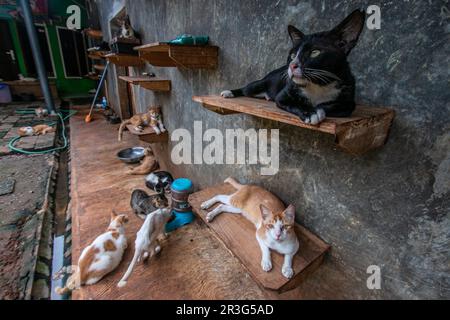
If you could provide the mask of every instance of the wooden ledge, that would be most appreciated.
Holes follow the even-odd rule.
[[[88,58],[89,58],[93,60],[101,60],[105,58],[101,56],[96,54],[88,54]]]
[[[193,100],[200,103],[206,108],[214,112],[224,115],[238,113],[243,113],[292,125],[312,130],[334,135],[336,140],[336,144],[345,151],[355,155],[360,155],[385,144],[395,113],[393,109],[377,107],[357,106],[351,117],[341,118],[328,118],[318,125],[309,125],[302,122],[298,117],[279,108],[272,102],[261,99],[242,97],[238,98],[226,99],[219,96],[211,95],[213,96],[194,96]]]
[[[102,39],[103,37],[102,31],[100,30],[96,30],[89,28],[87,29],[84,30],[84,31],[86,35],[92,38],[98,39]]]
[[[261,252],[255,236],[255,228],[253,224],[240,215],[223,213],[218,216],[210,223],[206,222],[206,214],[215,207],[205,210],[200,209],[201,203],[219,194],[231,194],[236,191],[233,187],[228,184],[223,184],[218,186],[208,188],[190,195],[189,200],[194,212],[213,230],[216,236],[241,263],[248,271],[254,280],[263,287],[267,289],[274,290],[280,293],[290,290],[298,286],[303,280],[320,266],[326,253],[331,247],[312,233],[300,225],[296,224],[296,230],[300,243],[300,247],[298,252],[294,258],[293,267],[295,274],[292,279],[287,279],[281,273],[284,256],[272,251],[272,259],[273,269],[269,272],[264,272],[261,267]]]
[[[210,69],[216,67],[218,62],[218,47],[207,45],[186,45],[172,44],[164,42],[158,42],[136,47],[133,49],[138,50],[140,57],[152,65],[160,67],[173,67],[196,68],[205,68]]]
[[[105,69],[105,65],[100,65],[97,64],[93,65],[93,68],[97,70],[102,71]]]
[[[169,140],[169,136],[167,131],[158,135],[155,132],[151,127],[147,127],[141,132],[135,130],[133,125],[127,125],[126,127],[130,133],[138,136],[140,140],[149,143],[155,143],[166,142]]]
[[[139,57],[139,56],[124,54],[109,53],[104,57],[109,61],[114,64],[118,66],[125,66],[123,67],[132,66],[140,66],[144,65],[144,61],[142,61]]]
[[[169,80],[159,78],[155,77],[137,77],[123,76],[119,76],[120,79],[134,85],[138,85],[146,89],[154,91],[170,91],[171,89],[171,81]]]

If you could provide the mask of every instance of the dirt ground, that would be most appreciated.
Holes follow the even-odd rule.
[[[16,182],[12,193],[0,196],[0,299],[26,299],[30,297],[33,277],[36,263],[37,248],[39,241],[43,215],[37,212],[42,208],[45,197],[47,184],[52,167],[53,156],[49,155],[30,156],[18,155],[0,157],[0,183],[6,179],[12,179]]]

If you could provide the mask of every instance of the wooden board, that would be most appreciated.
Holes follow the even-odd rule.
[[[157,42],[141,46],[135,47],[139,52],[140,57],[155,66],[164,67],[204,68],[210,69],[216,67],[218,62],[218,47],[207,45],[185,45],[171,44],[163,42]]]
[[[100,65],[97,64],[93,65],[93,68],[97,70],[102,71],[105,69],[105,65]]]
[[[170,91],[171,89],[171,81],[169,80],[159,78],[155,77],[143,77],[135,76],[137,77],[125,76],[120,76],[119,78],[124,81],[125,81],[134,85],[138,85],[148,90],[157,91]]]
[[[359,155],[385,144],[395,113],[393,109],[388,108],[361,106],[357,106],[351,117],[339,118],[326,118],[323,122],[318,125],[311,125],[303,123],[296,115],[287,112],[276,107],[275,103],[261,99],[243,97],[227,99],[220,96],[213,95],[211,96],[194,96],[193,100],[200,103],[206,108],[214,112],[224,115],[236,113],[244,113],[259,117],[289,124],[300,127],[335,135],[337,145],[346,151],[355,155]]]
[[[96,30],[89,28],[87,29],[84,30],[84,31],[86,35],[92,38],[98,39],[102,39],[103,37],[102,31],[100,30]]]
[[[131,66],[141,66],[145,63],[137,56],[133,55],[121,54],[110,53],[105,56],[106,60],[107,59],[112,63],[118,66],[122,66],[126,67]]]
[[[101,56],[96,54],[88,54],[88,58],[89,58],[93,60],[101,60],[105,58]]]
[[[38,99],[42,99],[44,98],[41,87],[39,81],[24,81],[17,80],[13,81],[2,81],[10,87],[11,94],[14,95],[28,94],[32,94]],[[54,81],[49,81],[49,85],[51,93],[53,98],[57,98],[59,96],[56,84]]]
[[[126,127],[131,134],[136,135],[138,136],[140,140],[149,143],[153,143],[166,142],[169,140],[169,136],[167,131],[158,135],[155,132],[151,127],[145,127],[143,131],[142,132],[136,131],[132,125],[127,125]]]
[[[292,279],[285,278],[281,273],[281,269],[283,262],[283,256],[275,252],[272,252],[272,259],[273,269],[269,272],[264,272],[261,267],[260,263],[261,259],[261,252],[255,236],[255,227],[250,222],[240,215],[223,213],[215,218],[210,224],[206,220],[206,214],[215,207],[205,210],[200,209],[200,204],[218,194],[231,194],[237,190],[227,184],[217,186],[208,188],[193,194],[189,196],[189,201],[194,211],[215,233],[232,254],[237,257],[253,278],[257,282],[266,289],[274,290],[280,293],[295,288],[310,274],[320,266],[326,253],[331,247],[316,236],[300,225],[296,224],[296,231],[300,244],[300,248],[293,261],[293,267],[295,274]]]

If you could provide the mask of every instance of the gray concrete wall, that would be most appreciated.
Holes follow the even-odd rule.
[[[142,34],[144,43],[171,39],[182,33],[209,35],[212,43],[220,47],[219,67],[212,71],[146,67],[135,71],[147,70],[172,80],[172,93],[156,93],[141,89],[134,89],[141,112],[153,103],[162,105],[166,125],[170,132],[181,127],[192,130],[194,120],[202,120],[204,128],[280,128],[280,172],[274,176],[261,176],[259,166],[225,165],[185,165],[171,168],[176,172],[191,178],[199,188],[216,184],[231,175],[247,183],[257,183],[276,193],[285,203],[293,203],[298,209],[297,220],[333,246],[332,254],[324,265],[302,285],[306,298],[450,298],[449,259],[450,140],[449,129],[449,43],[450,21],[447,1],[325,1],[151,0],[134,0],[125,2],[133,26]],[[392,106],[397,113],[387,146],[358,158],[336,150],[331,136],[287,125],[243,115],[220,116],[206,110],[191,100],[191,95],[216,94],[223,89],[241,86],[284,64],[290,44],[286,29],[288,24],[293,24],[307,33],[329,29],[355,8],[365,8],[372,4],[380,4],[382,12],[381,30],[373,31],[365,29],[350,59],[357,82],[357,102],[378,106]],[[380,265],[382,274],[382,290],[372,290],[366,288],[367,270],[368,265]],[[116,1],[99,1],[103,29]],[[173,143],[160,147],[168,160]]]

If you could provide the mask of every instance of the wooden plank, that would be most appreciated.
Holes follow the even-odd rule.
[[[139,51],[140,57],[155,66],[166,67],[204,68],[213,68],[217,66],[218,60],[218,47],[207,45],[186,45],[172,44],[161,42],[153,43],[133,48]]]
[[[120,79],[125,81],[134,85],[138,85],[146,89],[154,91],[170,91],[171,89],[171,81],[166,79],[163,79],[155,77],[141,77],[137,76],[135,77],[125,76],[121,76]]]
[[[89,58],[93,60],[101,60],[105,58],[103,57],[102,57],[96,54],[88,54],[88,58]]]
[[[169,136],[167,132],[167,131],[158,135],[155,132],[151,127],[145,127],[143,131],[139,132],[140,131],[135,130],[134,126],[130,125],[126,126],[130,133],[138,136],[140,140],[149,143],[157,143],[166,142],[169,140]]]
[[[255,237],[255,228],[253,224],[240,215],[224,213],[218,216],[209,224],[206,220],[206,213],[213,209],[205,210],[200,209],[200,204],[218,194],[231,194],[237,190],[227,184],[217,186],[208,188],[193,194],[189,197],[189,201],[195,213],[214,231],[217,236],[233,255],[237,257],[253,278],[257,282],[266,289],[274,290],[280,293],[295,288],[310,274],[318,268],[330,246],[305,228],[300,225],[296,224],[296,231],[300,244],[300,248],[293,261],[293,267],[295,274],[292,279],[287,279],[281,274],[281,270],[283,262],[283,256],[277,253],[272,251],[272,259],[273,269],[269,272],[264,272],[261,267],[260,263],[261,259],[261,254],[259,246]]]
[[[98,39],[102,39],[103,37],[102,31],[100,30],[96,30],[89,28],[87,29],[84,30],[84,31],[86,35],[92,38]]]
[[[105,56],[106,60],[107,59],[112,63],[118,66],[128,67],[129,66],[140,66],[144,64],[144,61],[141,60],[139,56],[123,54],[119,54],[111,53]]]
[[[97,64],[93,65],[93,68],[97,70],[102,71],[105,69],[105,65],[100,65]]]
[[[339,118],[328,117],[318,125],[311,125],[303,123],[296,115],[287,112],[276,107],[275,103],[261,99],[243,97],[228,99],[218,96],[213,95],[211,96],[194,96],[193,100],[200,103],[206,108],[220,114],[244,113],[263,118],[285,123],[312,130],[334,135],[338,146],[350,153],[358,155],[362,154],[372,149],[382,146],[386,141],[395,113],[393,109],[387,108],[362,106],[358,105],[353,113],[351,117]]]

